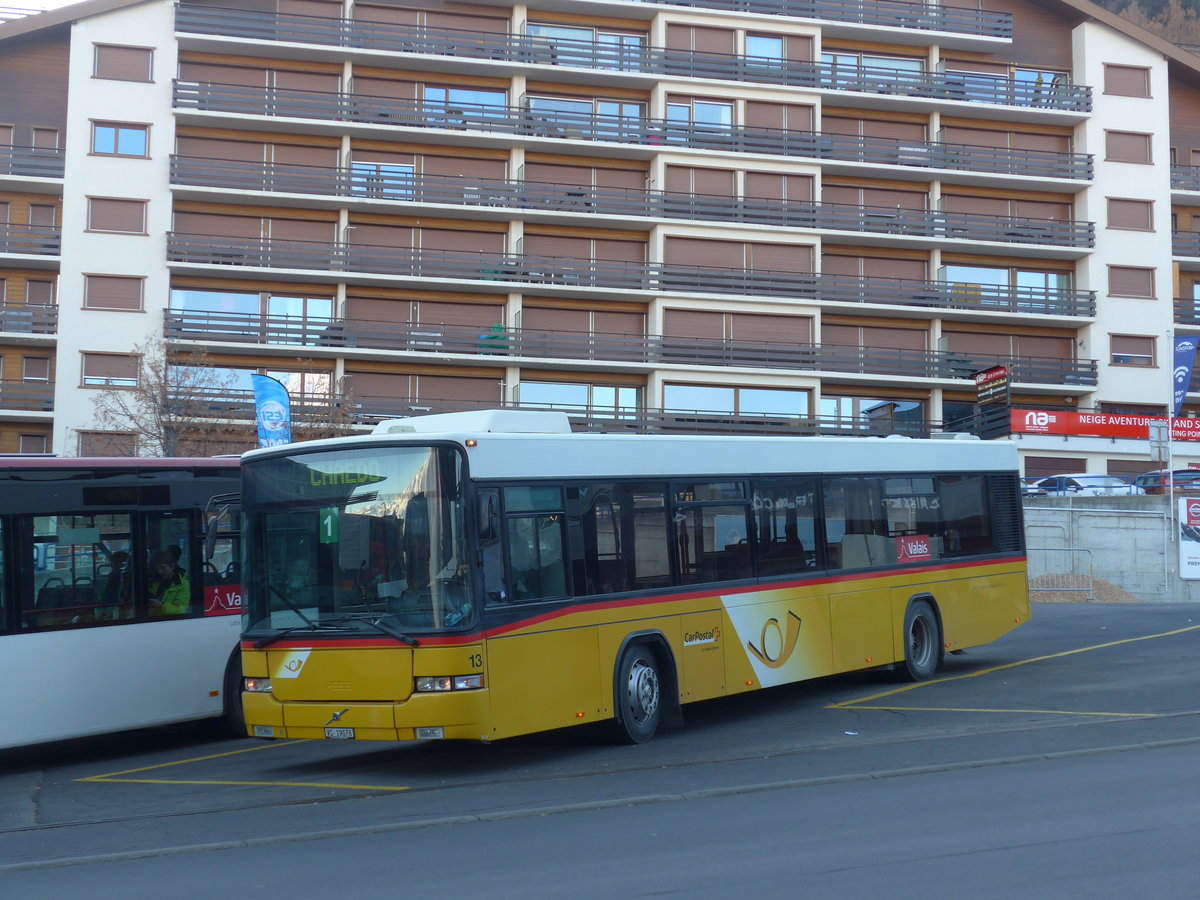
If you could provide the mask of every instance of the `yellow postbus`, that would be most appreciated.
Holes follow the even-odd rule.
[[[572,434],[564,413],[492,410],[384,421],[373,434],[251,451],[242,458],[244,528],[243,707],[250,736],[372,740],[495,739],[608,719],[623,739],[644,742],[684,704],[852,670],[891,665],[913,680],[932,677],[947,653],[990,642],[1026,620],[1029,611],[1016,454],[1008,442],[937,439]]]

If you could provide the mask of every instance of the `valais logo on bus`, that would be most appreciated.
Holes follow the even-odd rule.
[[[242,613],[242,595],[240,585],[211,585],[204,588],[204,616],[236,615]]]
[[[903,535],[896,538],[897,561],[901,562],[925,560],[931,560],[930,542],[928,535]]]

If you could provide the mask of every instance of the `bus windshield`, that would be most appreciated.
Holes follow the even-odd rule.
[[[247,601],[243,628],[248,638],[267,643],[292,634],[318,632],[369,632],[411,642],[410,632],[465,628],[473,622],[472,590],[465,541],[461,456],[451,447],[405,446],[321,450],[248,461],[244,464],[243,500],[246,534]]]

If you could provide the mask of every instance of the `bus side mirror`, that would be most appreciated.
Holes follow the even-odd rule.
[[[215,554],[215,543],[216,543],[219,521],[227,512],[227,507],[209,516],[207,521],[203,549],[203,554],[204,562],[211,562]]]
[[[498,536],[498,495],[493,491],[488,491],[480,494],[479,515],[479,536],[482,541],[495,540]]]

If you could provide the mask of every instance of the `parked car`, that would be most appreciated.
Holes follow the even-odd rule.
[[[1131,480],[1120,476],[1083,473],[1072,473],[1037,478],[1026,492],[1050,496],[1119,496],[1140,495],[1146,493],[1141,486],[1134,484]]]
[[[1174,493],[1182,495],[1200,495],[1200,469],[1189,468],[1173,470],[1170,474],[1167,470],[1158,470],[1137,476],[1135,483],[1146,494],[1157,495],[1166,494],[1170,490],[1169,479],[1174,481],[1173,487]]]

